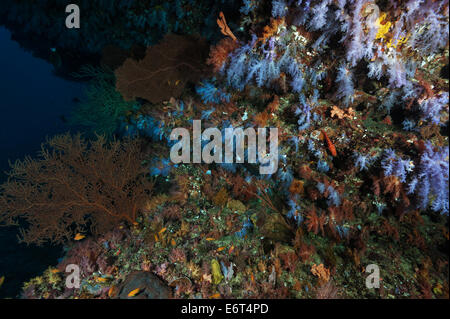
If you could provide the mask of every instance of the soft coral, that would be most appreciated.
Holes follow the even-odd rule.
[[[449,190],[448,186],[449,178],[449,147],[443,147],[439,148],[435,151],[431,143],[427,142],[425,145],[425,150],[421,157],[419,171],[416,177],[414,177],[410,184],[409,193],[416,192],[420,200],[420,208],[425,209],[432,197],[431,209],[434,211],[439,211],[443,214],[448,213],[449,207]]]

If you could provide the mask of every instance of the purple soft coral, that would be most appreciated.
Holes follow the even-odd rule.
[[[425,209],[431,199],[432,202],[431,207],[432,211],[439,211],[443,214],[449,212],[449,189],[448,185],[449,181],[449,147],[443,147],[439,148],[435,151],[431,143],[427,141],[425,150],[421,157],[418,176],[410,184],[410,192],[416,191],[420,200],[420,208]]]
[[[384,176],[391,176],[393,175],[398,177],[401,182],[405,182],[407,176],[409,172],[412,172],[414,165],[412,161],[409,158],[405,160],[395,154],[395,151],[391,149],[387,149],[383,158],[381,161],[381,165],[384,170]]]
[[[446,107],[448,110],[449,96],[448,92],[443,92],[437,96],[427,99],[423,100],[419,105],[422,112],[422,118],[429,120],[433,123],[442,125],[441,120],[441,113]]]
[[[273,0],[272,3],[272,16],[275,18],[280,18],[285,16],[288,10],[287,6],[285,2],[286,1],[278,0]]]

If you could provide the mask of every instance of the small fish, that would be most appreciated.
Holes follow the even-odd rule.
[[[159,239],[157,235],[158,234],[154,234],[155,240],[157,243],[159,240]]]
[[[109,290],[108,291],[108,295],[110,298],[115,296],[117,294],[117,290],[116,286],[111,286]]]
[[[216,299],[220,298],[221,294],[220,296],[220,293],[215,293],[217,294],[214,294],[210,296],[209,295],[209,299]]]
[[[3,277],[0,277],[0,288],[2,286],[5,280],[5,276],[1,276]]]
[[[107,278],[101,277],[96,277],[96,282],[103,283],[107,282],[108,280]]]
[[[161,229],[158,234],[160,234],[164,233],[167,229],[166,227],[165,227]]]
[[[60,270],[56,268],[52,269],[51,268],[51,273],[55,274],[60,272]]]
[[[224,277],[221,271],[221,268],[219,263],[217,260],[213,259],[212,261],[211,259],[211,269],[213,281],[211,282],[216,285],[220,283]]]
[[[78,241],[84,239],[85,237],[86,236],[80,233],[77,233],[74,238],[74,240]]]
[[[175,82],[175,86],[177,86],[180,82],[180,80],[178,80]]]
[[[209,237],[204,240],[210,241],[214,241],[216,239],[212,238]]]
[[[176,241],[173,239],[171,239],[171,245],[174,246],[176,245]]]
[[[225,249],[227,247],[222,246],[224,247],[220,247],[215,251],[219,252]]]
[[[321,131],[325,139],[328,149],[333,157],[336,157],[337,155],[337,153],[334,145],[329,138],[326,133],[322,130]]]
[[[129,297],[133,297],[137,295],[140,291],[141,289],[139,288],[137,288],[129,292],[127,296]]]
[[[229,254],[231,254],[234,250],[234,245],[233,245],[229,248],[228,253]]]

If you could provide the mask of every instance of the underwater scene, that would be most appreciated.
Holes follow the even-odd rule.
[[[3,76],[0,82],[0,299],[182,299],[187,300],[260,299],[449,299],[449,0],[425,0],[77,0],[2,0],[0,7],[0,64]],[[253,315],[270,311],[256,302],[249,313]],[[195,314],[205,310],[190,303],[183,313]]]

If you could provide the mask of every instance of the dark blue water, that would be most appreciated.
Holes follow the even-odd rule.
[[[43,60],[34,57],[28,52],[23,51],[18,44],[10,39],[10,32],[0,26],[0,157],[0,182],[4,181],[5,176],[3,172],[9,168],[8,160],[14,161],[28,155],[34,156],[47,136],[63,133],[71,129],[63,119],[68,117],[70,112],[75,106],[74,98],[82,98],[83,84],[69,81],[57,77],[52,73],[53,65]],[[61,255],[61,249],[49,246],[41,248],[17,243],[17,229],[13,227],[0,227],[0,277],[5,276],[5,281],[0,290],[0,298],[17,297],[23,282],[39,274],[51,264],[56,264],[57,260]]]

